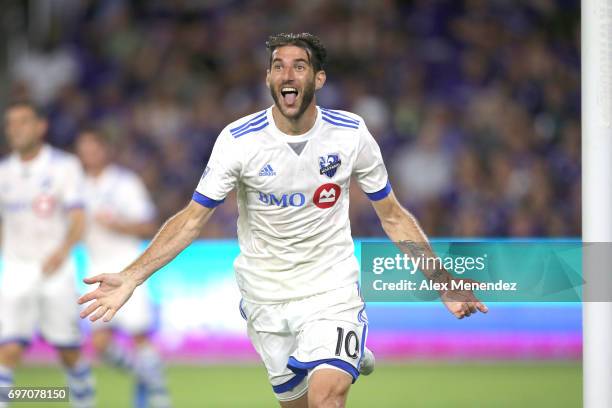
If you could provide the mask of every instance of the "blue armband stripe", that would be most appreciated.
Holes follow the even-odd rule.
[[[385,198],[391,193],[392,189],[389,181],[387,181],[387,183],[384,188],[378,191],[371,193],[366,193],[369,199],[373,201],[377,201],[381,200]]]
[[[224,199],[220,200],[215,200],[208,197],[196,191],[195,191],[192,197],[192,200],[195,201],[201,205],[208,208],[214,208],[224,202]]]

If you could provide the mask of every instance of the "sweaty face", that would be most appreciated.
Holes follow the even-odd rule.
[[[35,147],[42,141],[45,130],[45,121],[39,118],[33,110],[26,106],[16,106],[9,109],[5,115],[5,133],[10,147],[13,151],[20,152],[25,152]]]
[[[272,62],[268,74],[268,85],[275,103],[280,112],[286,117],[290,119],[297,119],[303,114],[311,103],[313,99],[315,91],[315,73],[306,50],[296,46],[289,45],[276,48],[272,55]]]

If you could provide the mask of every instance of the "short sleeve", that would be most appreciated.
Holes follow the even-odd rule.
[[[83,208],[85,203],[84,198],[84,174],[80,162],[75,158],[69,157],[71,158],[67,158],[64,166],[65,172],[62,176],[63,183],[62,196],[61,198],[64,209],[68,210],[76,208]]]
[[[139,223],[152,221],[156,215],[156,210],[149,193],[146,188],[142,180],[135,174],[126,172],[122,175],[123,181],[121,184],[122,188],[122,192],[121,196],[123,202],[120,209],[122,218],[130,221]]]
[[[353,173],[360,187],[366,194],[370,200],[377,201],[387,197],[391,192],[391,187],[380,149],[375,140],[366,127],[363,124],[363,129],[359,132],[360,136],[359,144],[353,169]]]
[[[240,155],[236,148],[236,141],[225,129],[217,139],[214,146],[209,160],[204,170],[193,196],[193,200],[206,207],[213,208],[222,203],[229,192],[230,192],[236,187],[241,168]]]

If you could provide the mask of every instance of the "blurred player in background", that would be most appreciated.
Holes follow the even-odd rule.
[[[85,170],[86,176],[84,192],[87,217],[85,241],[90,261],[88,275],[94,275],[111,270],[118,270],[138,257],[141,251],[141,239],[150,237],[157,231],[156,210],[142,181],[136,174],[124,167],[111,163],[111,145],[106,135],[100,129],[88,129],[80,132],[76,144],[76,150]],[[136,378],[135,407],[169,407],[170,403],[160,357],[148,338],[153,322],[151,304],[146,286],[135,291],[131,302],[117,316],[113,323],[94,322],[92,339],[96,352],[109,364],[133,373]],[[119,329],[131,336],[135,345],[135,353],[131,353],[113,341],[113,329]]]
[[[355,256],[349,221],[349,184],[352,176],[370,199],[388,237],[414,256],[433,256],[426,237],[413,217],[400,205],[392,191],[379,147],[360,117],[351,113],[317,107],[315,92],[324,86],[326,52],[318,38],[309,34],[282,34],[269,38],[270,64],[265,78],[275,103],[272,107],[234,122],[221,132],[191,202],[165,224],[142,256],[118,274],[104,274],[88,279],[87,283],[100,283],[99,288],[81,298],[80,303],[95,300],[80,315],[109,321],[129,298],[136,287],[171,260],[198,237],[214,210],[235,187],[238,191],[238,235],[241,252],[235,262],[236,275],[242,296],[241,308],[251,341],[263,360],[273,389],[282,407],[344,407],[351,384],[362,374],[373,371],[374,357],[366,348],[367,320],[358,285],[359,264]],[[487,309],[468,291],[440,291],[441,298],[448,309],[459,319]],[[453,279],[444,269],[423,271],[428,279],[447,284]]]
[[[76,267],[71,256],[72,247],[81,239],[85,221],[83,206],[83,171],[77,158],[44,143],[43,139],[47,129],[47,121],[32,103],[21,102],[12,104],[6,109],[4,117],[5,132],[12,154],[0,163],[0,212],[2,220],[2,250],[3,270],[0,290],[0,388],[13,386],[13,372],[37,329],[45,340],[56,348],[67,371],[73,407],[92,407],[94,403],[93,380],[90,365],[80,356],[81,336],[78,317],[79,309],[72,304],[77,297],[75,282]],[[8,388],[1,388],[5,394]],[[7,406],[0,401],[0,407]]]

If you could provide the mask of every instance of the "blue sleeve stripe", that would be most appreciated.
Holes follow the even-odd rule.
[[[322,119],[327,122],[334,125],[342,127],[352,128],[354,129],[358,129],[358,126],[354,125],[337,122],[333,121],[327,117],[326,116],[322,116]]]
[[[260,126],[254,128],[246,129],[233,135],[235,139],[246,134],[260,130],[264,128],[269,124],[267,120]]]
[[[215,200],[208,197],[196,191],[195,191],[192,197],[192,200],[195,201],[205,207],[210,208],[214,208],[222,203],[223,203],[224,199],[220,200]]]
[[[233,133],[237,132],[248,126],[249,124],[258,119],[264,116],[265,116],[266,112],[265,110],[258,114],[241,125],[238,126],[229,130],[231,131],[229,132]]]
[[[381,200],[385,198],[391,193],[392,189],[389,181],[388,180],[386,186],[382,189],[376,192],[370,193],[366,193],[366,194],[371,201],[377,201]]]
[[[302,381],[306,376],[306,374],[302,373],[298,373],[300,374],[297,374],[285,383],[274,386],[272,386],[274,392],[278,394],[290,391],[302,382]]]
[[[332,110],[327,108],[320,108],[327,113],[332,114],[339,116],[341,116],[354,122],[358,124],[359,122],[358,120],[351,117],[347,115],[336,110]]]
[[[75,203],[71,203],[64,206],[64,210],[67,211],[75,209],[84,209],[85,207],[84,203],[82,202],[73,202]]]
[[[343,360],[337,358],[333,358],[317,360],[309,362],[301,362],[296,359],[292,356],[290,356],[288,362],[287,367],[295,373],[307,375],[308,371],[322,364],[328,364],[338,368],[350,374],[353,378],[353,384],[359,376],[359,372],[356,367],[349,363]]]
[[[241,129],[235,130],[230,130],[231,134],[235,135],[242,132],[267,120],[267,117],[262,117],[262,118],[250,122],[245,126],[241,127]]]
[[[334,119],[346,123],[358,125],[359,121],[351,119],[349,119],[345,117],[338,116],[328,111],[322,111],[322,115],[323,115],[331,119]]]

